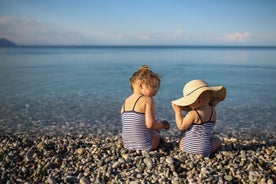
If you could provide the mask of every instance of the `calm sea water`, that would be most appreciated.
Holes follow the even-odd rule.
[[[168,131],[170,135],[175,135],[176,129],[173,112],[170,102],[176,98],[181,97],[183,85],[191,79],[203,79],[211,85],[224,85],[227,89],[227,98],[217,106],[218,119],[215,131],[224,135],[248,138],[256,138],[275,139],[276,125],[275,110],[276,94],[276,47],[270,47],[19,47],[17,48],[0,48],[0,134],[31,134],[36,135],[45,134],[118,134],[122,131],[119,110],[125,98],[131,93],[128,82],[129,77],[143,64],[150,66],[152,70],[162,75],[161,87],[155,99],[156,113],[157,120],[166,119],[170,121],[172,129]]]

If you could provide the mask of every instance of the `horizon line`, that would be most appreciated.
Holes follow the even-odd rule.
[[[120,48],[126,47],[141,48],[152,47],[167,48],[171,47],[172,48],[196,48],[220,48],[276,48],[276,45],[211,45],[213,44],[207,45],[170,45],[172,44],[164,45],[166,44],[158,45],[153,44],[151,45],[145,45],[127,44],[123,45],[117,44],[96,44],[86,45],[88,44],[82,45],[73,45],[67,44],[69,45],[55,44],[37,44],[33,45],[25,44],[17,44],[13,46],[1,46],[4,47],[103,47],[101,48],[108,47],[122,47]]]

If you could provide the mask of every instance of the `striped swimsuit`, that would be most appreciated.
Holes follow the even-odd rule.
[[[124,111],[121,115],[122,125],[122,137],[124,145],[125,148],[131,150],[151,150],[152,146],[153,132],[153,130],[148,129],[145,124],[145,114],[134,111],[136,104],[138,101],[142,96],[140,96],[136,101],[131,111],[125,111],[125,104],[124,107]]]
[[[201,154],[205,156],[209,156],[210,153],[212,148],[211,145],[211,137],[213,132],[213,128],[215,124],[215,123],[211,121],[211,120],[213,113],[213,108],[212,111],[210,118],[207,122],[203,122],[198,112],[195,110],[197,113],[201,121],[201,124],[195,124],[193,123],[188,129],[184,131],[184,136],[182,139],[182,151],[193,154]]]

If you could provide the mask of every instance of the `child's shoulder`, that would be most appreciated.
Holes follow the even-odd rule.
[[[197,114],[196,110],[192,109],[191,111],[190,109],[187,113],[187,115],[192,116],[198,115]]]
[[[141,96],[141,100],[146,101],[153,101],[153,98],[148,96]]]
[[[198,114],[196,110],[191,110],[187,112],[186,117],[187,118],[193,119],[193,120],[195,124],[198,120]]]
[[[148,96],[142,96],[144,95],[139,96],[135,95],[132,95],[128,97],[125,101],[132,104],[133,103],[143,103],[152,102],[153,100],[153,98]]]
[[[139,100],[139,104],[145,104],[143,105],[148,104],[153,104],[154,102],[152,97],[146,96],[141,96]]]

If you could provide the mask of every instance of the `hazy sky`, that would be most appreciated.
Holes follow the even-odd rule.
[[[0,0],[0,38],[6,38],[19,44],[46,45],[44,44],[73,45],[185,45],[276,45],[276,0],[165,0],[73,0]]]

